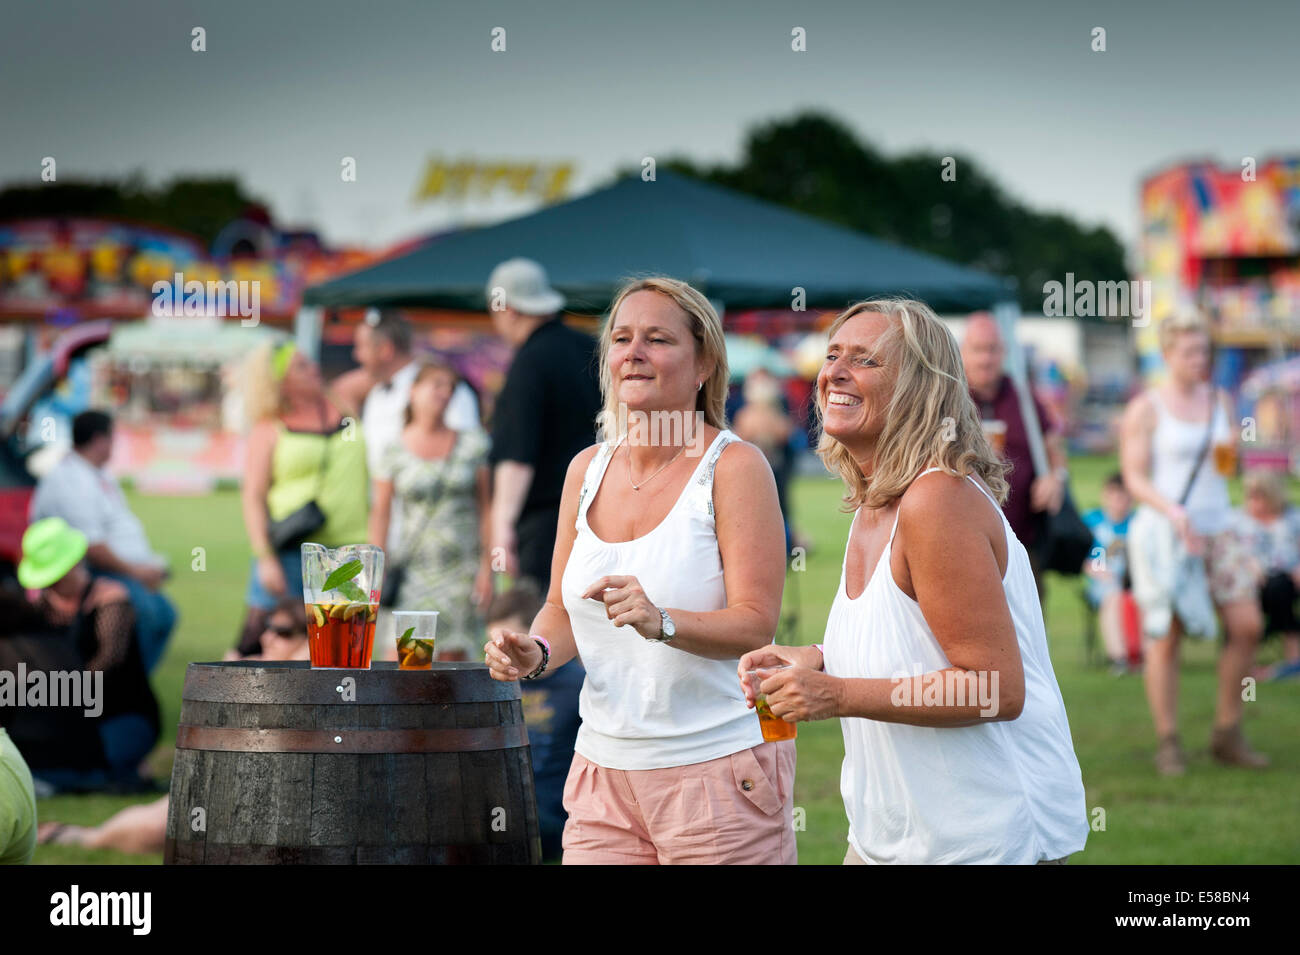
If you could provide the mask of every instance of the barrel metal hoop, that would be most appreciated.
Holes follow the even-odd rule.
[[[483,663],[436,663],[431,671],[399,671],[392,662],[377,662],[369,669],[313,669],[305,662],[283,662],[238,661],[225,663],[190,663],[187,668],[182,697],[184,701],[259,704],[351,705],[363,701],[397,704],[510,702],[521,699],[518,683],[494,681]]]
[[[176,748],[207,751],[288,753],[410,754],[502,750],[526,746],[528,741],[525,723],[475,728],[423,729],[265,729],[230,727],[213,727],[182,724],[178,726]]]

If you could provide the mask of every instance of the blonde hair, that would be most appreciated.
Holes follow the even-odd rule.
[[[828,340],[852,317],[875,312],[890,319],[889,329],[876,344],[876,351],[896,368],[894,385],[877,445],[871,477],[864,475],[847,447],[823,430],[825,408],[820,390],[815,391],[819,439],[816,451],[827,468],[844,480],[843,511],[885,506],[902,496],[920,471],[933,463],[953,476],[979,475],[1000,505],[1007,499],[1009,465],[998,457],[986,438],[969,391],[959,347],[951,332],[926,304],[912,299],[878,298],[854,304],[836,318],[828,330]]]
[[[1275,512],[1280,513],[1286,510],[1288,503],[1287,489],[1281,476],[1277,472],[1261,471],[1250,471],[1243,477],[1243,491],[1246,496],[1258,496],[1264,499]]]
[[[1196,333],[1211,337],[1210,323],[1200,311],[1187,309],[1175,312],[1165,317],[1158,326],[1159,349],[1164,353],[1172,347],[1177,336],[1186,333]]]
[[[685,314],[687,326],[695,340],[697,358],[714,360],[714,368],[696,395],[695,410],[703,412],[703,421],[719,429],[726,428],[725,407],[729,378],[725,340],[721,320],[706,297],[687,283],[665,276],[650,276],[629,281],[616,294],[599,337],[600,370],[599,376],[603,405],[596,422],[599,439],[615,441],[624,436],[612,432],[621,430],[626,423],[618,414],[618,401],[608,360],[614,325],[619,310],[625,299],[636,292],[645,290],[654,291],[672,300]]]
[[[243,408],[246,424],[252,425],[277,416],[281,409],[281,398],[280,383],[274,378],[273,357],[276,350],[284,341],[270,340],[259,345],[248,353],[238,369],[239,387],[243,400]]]

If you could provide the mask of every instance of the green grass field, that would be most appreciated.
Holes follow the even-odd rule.
[[[1077,579],[1049,578],[1046,615],[1052,658],[1067,708],[1094,825],[1086,850],[1070,863],[1149,864],[1295,863],[1300,860],[1300,817],[1296,812],[1300,773],[1300,682],[1260,683],[1257,700],[1246,707],[1245,732],[1254,746],[1272,757],[1273,768],[1260,772],[1219,768],[1207,754],[1215,691],[1215,646],[1186,644],[1180,695],[1180,728],[1191,765],[1185,778],[1158,778],[1152,764],[1155,742],[1140,676],[1117,677],[1084,663],[1084,620]],[[169,592],[178,604],[182,622],[153,680],[163,710],[164,736],[150,760],[160,778],[170,773],[184,671],[188,661],[217,659],[235,642],[249,561],[236,492],[222,492],[200,499],[133,496],[132,503],[150,531],[155,546],[171,557],[176,573]],[[838,510],[840,484],[830,479],[803,478],[794,487],[795,522],[812,542],[805,570],[788,576],[785,612],[797,612],[798,643],[819,641],[839,575],[850,518]],[[800,726],[796,801],[805,823],[798,842],[801,863],[838,863],[843,859],[847,826],[839,793],[842,741],[838,721]],[[66,796],[39,802],[40,817],[91,825],[142,797]],[[1074,492],[1081,511],[1096,505],[1101,480],[1114,468],[1113,458],[1072,459]],[[160,863],[161,856],[132,856],[57,846],[38,848],[37,863]],[[1281,658],[1276,640],[1260,653],[1261,663]]]

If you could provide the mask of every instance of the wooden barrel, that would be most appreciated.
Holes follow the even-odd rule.
[[[539,863],[541,854],[533,776],[518,684],[493,681],[482,663],[435,663],[432,671],[400,671],[393,662],[375,662],[369,670],[312,669],[307,662],[190,663],[186,674],[172,779],[164,862],[168,864],[288,863],[327,864],[410,863],[420,864]]]

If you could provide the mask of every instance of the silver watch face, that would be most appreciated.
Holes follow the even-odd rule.
[[[661,610],[663,638],[672,638],[675,634],[675,626],[671,618],[666,612]]]

